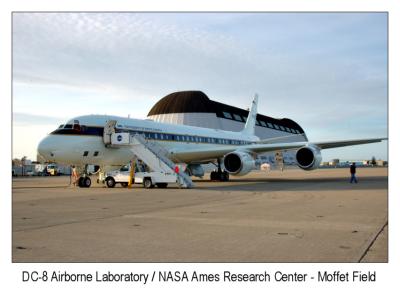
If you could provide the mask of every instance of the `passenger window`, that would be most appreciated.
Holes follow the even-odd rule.
[[[262,126],[266,127],[266,123],[264,121],[260,121],[260,122]]]
[[[88,151],[84,151],[83,156],[88,156],[89,152]]]
[[[239,115],[235,114],[233,115],[235,120],[240,121],[242,121],[241,117]]]
[[[99,152],[100,151],[95,151],[93,156],[96,156],[94,157],[98,156]]]
[[[224,117],[230,119],[232,119],[232,115],[231,114],[227,112],[223,112]]]

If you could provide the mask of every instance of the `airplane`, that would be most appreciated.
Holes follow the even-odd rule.
[[[107,147],[103,139],[104,127],[109,120],[116,120],[116,129],[123,129],[133,134],[141,134],[145,139],[150,140],[158,144],[168,151],[168,158],[175,163],[186,164],[186,173],[203,178],[205,172],[201,165],[212,163],[217,165],[218,171],[211,172],[211,180],[228,181],[230,175],[245,175],[255,169],[256,163],[261,154],[285,151],[294,151],[295,159],[297,166],[304,170],[313,170],[318,168],[322,159],[321,150],[340,147],[380,142],[388,138],[377,138],[312,142],[308,141],[284,142],[284,136],[281,140],[274,138],[261,140],[255,134],[255,128],[257,115],[258,95],[256,94],[252,102],[248,117],[243,130],[236,132],[191,126],[162,123],[151,120],[144,120],[105,115],[86,115],[72,118],[45,137],[38,145],[38,155],[47,161],[76,166],[80,175],[79,186],[84,187],[90,187],[91,182],[87,169],[89,165],[98,165],[98,174],[115,169],[127,164],[132,158],[132,153],[127,147]]]

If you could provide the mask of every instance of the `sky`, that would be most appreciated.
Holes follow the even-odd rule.
[[[259,113],[273,117],[293,119],[303,127],[310,141],[324,141],[361,138],[387,137],[387,105],[387,14],[381,13],[114,13],[13,13],[13,157],[20,158],[24,155],[35,161],[37,144],[47,133],[74,116],[89,114],[105,114],[145,118],[153,105],[162,97],[178,90],[201,90],[213,100],[244,108],[248,108],[255,93],[259,93]],[[387,142],[343,148],[323,151],[323,161],[338,158],[344,160],[387,159]]]

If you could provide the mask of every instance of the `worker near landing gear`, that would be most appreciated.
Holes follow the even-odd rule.
[[[76,187],[77,186],[78,176],[77,170],[75,166],[72,166],[72,171],[71,176],[72,174],[72,179],[74,187]]]

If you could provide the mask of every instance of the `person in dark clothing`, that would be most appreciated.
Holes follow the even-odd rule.
[[[354,162],[353,162],[350,167],[350,171],[351,175],[350,183],[353,183],[353,181],[356,183],[358,183],[358,181],[356,177],[356,166]]]

